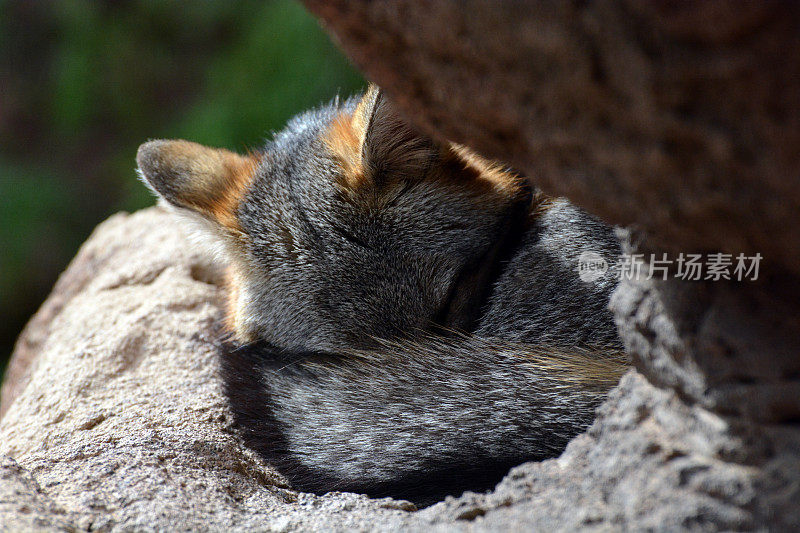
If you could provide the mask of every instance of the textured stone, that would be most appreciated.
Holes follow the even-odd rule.
[[[773,269],[800,273],[800,195],[797,178],[800,159],[800,2],[738,2],[734,0],[654,1],[401,0],[383,3],[366,0],[303,0],[307,7],[318,15],[356,65],[394,99],[407,117],[430,134],[462,143],[519,168],[550,193],[566,197],[614,224],[636,224],[664,249],[685,252],[715,250],[764,254]]]
[[[6,456],[0,456],[0,531],[74,531],[68,523],[70,518],[47,497],[30,475],[11,458]]]
[[[82,286],[67,297],[58,290],[73,291],[74,283],[60,283],[52,298],[62,302],[47,324],[35,318],[25,334],[39,338],[38,351],[28,384],[13,397],[5,396],[10,405],[0,424],[0,453],[13,457],[25,469],[15,474],[29,484],[20,499],[34,503],[47,499],[69,512],[70,524],[80,529],[200,529],[247,528],[303,523],[305,528],[329,517],[331,526],[365,526],[370,524],[359,517],[358,509],[371,509],[373,517],[405,514],[406,502],[371,501],[356,495],[324,497],[300,496],[288,490],[282,477],[242,445],[231,432],[231,415],[222,394],[211,336],[218,311],[215,271],[204,257],[193,253],[174,217],[156,208],[134,215],[118,215],[101,225],[81,250],[61,280],[84,279]],[[64,514],[38,503],[33,512],[42,524],[55,523]],[[29,346],[24,336],[20,345]],[[55,307],[49,301],[43,309]]]
[[[41,339],[29,381],[11,401],[0,425],[0,453],[9,456],[1,463],[0,522],[5,529],[180,530],[339,530],[400,531],[587,530],[630,529],[749,530],[769,525],[785,529],[800,525],[797,502],[800,497],[800,432],[790,425],[758,423],[734,414],[721,414],[715,401],[688,401],[690,392],[704,398],[699,364],[675,369],[666,364],[650,370],[677,387],[659,389],[633,369],[600,409],[598,419],[588,432],[574,440],[560,458],[518,466],[489,494],[465,493],[419,511],[407,502],[342,493],[317,496],[290,491],[281,475],[243,446],[231,428],[231,415],[223,397],[211,340],[218,315],[218,276],[206,257],[193,252],[176,219],[158,207],[130,215],[117,215],[100,226],[79,253],[62,279],[74,279],[87,268],[92,269],[84,284],[67,299],[57,291],[73,284],[59,284],[52,298],[65,302],[47,326],[35,317],[26,332]],[[635,354],[672,353],[682,342],[678,329],[664,313],[662,291],[645,282],[637,286],[625,285],[615,294],[614,307],[624,329],[630,327],[643,337],[629,345]]]

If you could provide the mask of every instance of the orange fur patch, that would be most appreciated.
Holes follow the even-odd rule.
[[[225,165],[225,174],[222,180],[221,187],[216,194],[211,197],[207,208],[209,212],[220,224],[233,231],[242,231],[235,214],[246,192],[250,187],[256,175],[256,171],[260,163],[260,158],[254,154],[243,156],[227,151]]]
[[[253,153],[243,156],[224,149],[215,149],[187,141],[171,141],[160,149],[159,159],[184,179],[172,181],[175,201],[196,210],[213,218],[224,227],[237,232],[241,230],[234,214],[242,198],[254,179],[261,158]]]
[[[525,183],[524,179],[513,172],[505,169],[498,164],[483,158],[463,147],[452,143],[441,147],[438,162],[428,170],[426,180],[439,182],[453,194],[468,194],[487,207],[501,208],[510,202],[521,200],[526,193]]]
[[[547,370],[549,375],[556,377],[561,381],[584,386],[599,386],[605,389],[615,386],[630,367],[630,363],[625,352],[615,348],[600,346],[582,346],[566,347],[526,345],[520,345],[510,353],[524,360],[538,368]]]
[[[490,185],[498,192],[505,195],[513,195],[519,192],[521,187],[520,178],[514,173],[504,169],[504,167],[498,163],[487,159],[481,156],[464,146],[454,143],[450,143],[450,150],[455,154],[457,158],[463,162],[466,168],[475,171],[476,175],[476,179]]]
[[[241,275],[235,265],[231,265],[226,269],[223,284],[223,293],[225,294],[224,307],[224,317],[223,324],[225,329],[229,333],[237,340],[241,342],[249,342],[253,340],[250,332],[245,329],[243,314],[244,310],[240,304],[242,286],[241,283]]]
[[[537,218],[543,215],[547,211],[553,207],[555,198],[547,195],[537,190],[533,195],[530,212],[531,217]]]
[[[225,328],[228,333],[235,334],[236,330],[236,303],[239,297],[240,288],[232,266],[229,266],[225,272],[223,284],[223,294],[225,295],[223,308],[224,312],[224,316],[223,323]]]
[[[370,122],[373,106],[379,91],[378,87],[371,84],[352,114],[343,112],[333,120],[331,125],[324,136],[324,141],[335,157],[339,160],[343,170],[342,179],[342,185],[349,189],[355,189],[365,184],[367,178],[363,162],[363,148]]]
[[[354,116],[344,112],[334,119],[324,138],[326,144],[342,167],[342,185],[349,189],[354,189],[364,183],[365,177],[364,168],[362,164],[362,147],[363,139],[353,127]]]

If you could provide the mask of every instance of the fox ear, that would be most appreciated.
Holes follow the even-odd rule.
[[[406,177],[421,176],[430,164],[435,154],[432,142],[426,137],[419,135],[398,115],[393,106],[386,98],[381,90],[373,85],[363,99],[360,112],[368,118],[363,136],[362,151],[362,159],[372,180],[389,182]]]
[[[326,140],[333,151],[343,163],[345,184],[353,188],[366,184],[381,185],[404,179],[421,177],[435,156],[436,151],[431,141],[413,130],[397,113],[392,105],[377,86],[371,84],[352,114],[344,114],[335,120]]]
[[[140,173],[147,185],[156,193],[172,205],[191,210],[231,230],[239,230],[235,212],[243,195],[252,182],[259,159],[254,156],[242,156],[224,149],[215,149],[184,140],[155,140],[143,144],[138,148],[137,161]]]

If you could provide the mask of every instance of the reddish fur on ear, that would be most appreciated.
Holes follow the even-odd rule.
[[[399,180],[420,179],[447,180],[464,189],[470,189],[477,193],[501,202],[517,196],[523,191],[522,179],[496,162],[484,158],[462,145],[452,143],[436,148],[430,140],[414,131],[398,114],[376,86],[371,85],[352,112],[342,111],[332,122],[323,137],[326,144],[341,166],[340,184],[348,191],[356,191],[368,185],[387,186]]]
[[[232,154],[236,157],[231,160],[228,166],[229,171],[223,189],[215,196],[209,198],[207,210],[222,226],[237,232],[241,230],[236,216],[236,212],[246,192],[250,187],[256,175],[256,171],[261,159],[252,153],[247,156],[241,156],[237,154]]]
[[[342,112],[338,117],[334,119],[324,138],[326,144],[340,163],[342,170],[341,180],[344,187],[350,190],[357,188],[365,182],[365,174],[362,160],[361,139],[353,124],[355,116]]]
[[[435,154],[435,149],[429,139],[416,133],[395,111],[377,86],[371,85],[352,112],[344,111],[332,121],[331,125],[323,135],[323,139],[333,155],[340,162],[342,170],[340,182],[345,189],[352,191],[358,190],[368,185],[379,189],[402,180],[422,178],[428,165]]]
[[[374,110],[380,91],[378,87],[371,84],[352,113],[342,112],[333,120],[330,127],[324,135],[324,141],[333,154],[339,161],[342,167],[342,185],[349,190],[354,190],[365,184],[368,177],[368,169],[364,160],[364,147],[367,137]]]
[[[137,156],[139,167],[148,184],[161,196],[172,204],[193,210],[213,220],[231,231],[240,231],[235,214],[242,197],[251,185],[260,162],[260,157],[251,153],[244,156],[222,149],[214,149],[192,142],[180,140],[158,140],[143,144],[139,149]]]

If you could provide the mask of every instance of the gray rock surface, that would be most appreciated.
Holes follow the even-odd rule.
[[[217,273],[204,256],[194,253],[175,217],[157,207],[131,215],[118,214],[98,227],[63,276],[52,297],[63,302],[44,332],[28,328],[25,334],[40,339],[27,384],[13,397],[6,395],[7,412],[0,422],[0,526],[6,530],[181,530],[546,531],[630,529],[675,530],[757,529],[768,524],[790,527],[800,525],[796,502],[800,496],[800,431],[777,424],[744,424],[740,418],[720,414],[672,390],[656,388],[633,369],[600,409],[598,420],[587,433],[575,439],[560,458],[516,467],[490,494],[463,494],[416,512],[410,503],[341,493],[317,496],[293,492],[278,473],[243,446],[231,428],[231,415],[222,395],[215,357],[209,341],[218,313]],[[618,317],[639,309],[630,320],[648,324],[637,329],[651,344],[678,331],[663,315],[658,292],[648,284],[624,287],[614,298]],[[68,299],[58,291],[65,286],[72,293]]]
[[[0,528],[6,531],[71,531],[75,529],[69,524],[78,517],[69,517],[64,511],[56,506],[50,498],[46,496],[33,478],[11,458],[6,456],[0,456]]]
[[[353,495],[314,498],[288,491],[280,475],[242,446],[230,431],[231,416],[222,395],[213,349],[208,337],[218,311],[214,271],[203,257],[193,254],[174,218],[156,208],[134,215],[118,215],[101,225],[81,250],[58,285],[73,291],[67,299],[57,288],[53,298],[66,301],[52,317],[47,333],[30,328],[25,332],[42,340],[27,385],[16,395],[0,423],[0,454],[12,457],[25,471],[11,463],[4,469],[22,488],[7,499],[12,507],[0,519],[4,527],[21,506],[27,506],[40,524],[57,524],[59,519],[81,530],[162,529],[190,530],[239,528],[292,529],[296,523],[310,528],[324,519],[333,527],[365,526],[371,523],[358,510],[371,510],[371,517],[404,515],[409,504],[371,500]],[[83,278],[80,285],[66,281]],[[25,336],[19,344],[29,345]]]

